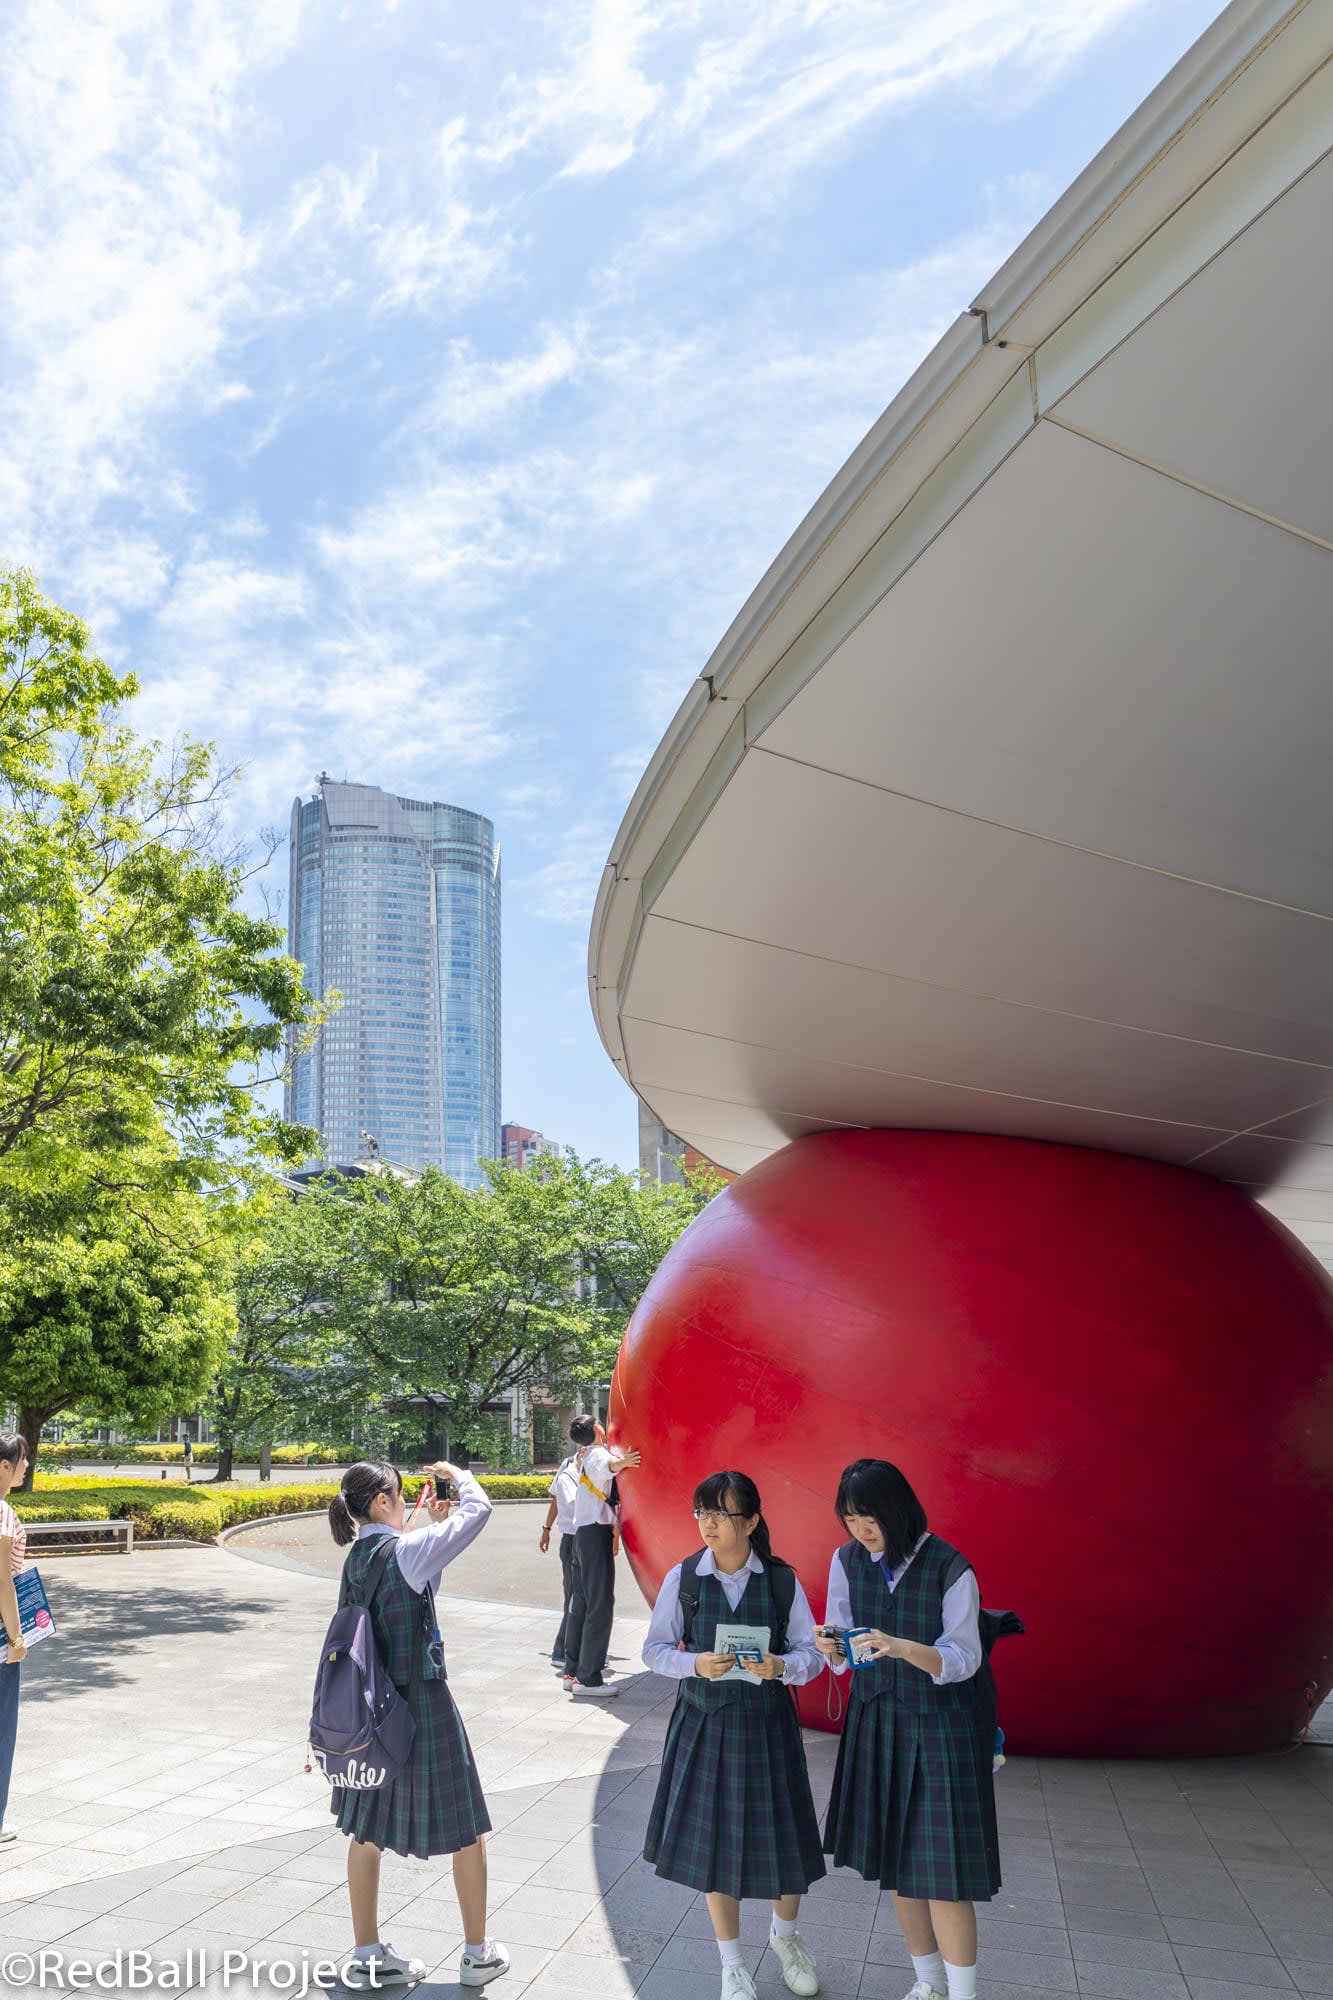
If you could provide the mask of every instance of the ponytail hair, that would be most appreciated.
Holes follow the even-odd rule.
[[[384,1461],[361,1461],[351,1466],[343,1475],[339,1492],[334,1496],[328,1510],[331,1533],[336,1544],[346,1546],[355,1541],[358,1526],[369,1519],[374,1500],[380,1494],[397,1495],[402,1489],[401,1476],[396,1468]]]
[[[711,1474],[697,1486],[693,1498],[694,1509],[725,1510],[745,1518],[759,1516],[750,1534],[751,1547],[766,1567],[777,1565],[789,1568],[772,1550],[770,1532],[762,1514],[759,1490],[750,1476],[736,1470],[727,1470]]]

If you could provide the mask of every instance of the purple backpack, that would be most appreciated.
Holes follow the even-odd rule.
[[[374,1568],[374,1581],[363,1601],[340,1605],[328,1627],[315,1680],[309,1739],[314,1757],[334,1789],[372,1790],[393,1783],[410,1756],[417,1728],[409,1703],[402,1698],[387,1673],[376,1649],[369,1608],[389,1566],[377,1550],[367,1569]],[[383,1537],[384,1552],[396,1548],[395,1537]]]

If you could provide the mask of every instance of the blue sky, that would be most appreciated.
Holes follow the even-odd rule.
[[[572,0],[557,5],[295,0],[35,0],[7,8],[0,67],[0,562],[32,562],[49,592],[90,618],[106,656],[141,675],[140,728],[210,737],[246,770],[236,809],[243,829],[279,826],[320,769],[486,812],[498,824],[505,869],[505,1114],[607,1159],[635,1160],[634,1102],[596,1040],[583,983],[588,922],[598,875],[632,787],[691,679],[805,510],[937,337],[1217,10],[1206,0]]]

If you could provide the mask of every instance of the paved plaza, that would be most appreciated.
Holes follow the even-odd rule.
[[[282,1962],[343,1954],[350,1945],[342,1836],[331,1830],[324,1779],[304,1773],[304,1732],[318,1644],[333,1604],[332,1578],[209,1549],[50,1561],[45,1568],[62,1636],[31,1657],[11,1813],[23,1837],[0,1857],[0,1973],[15,1991],[38,1990],[24,1957],[47,1947],[73,1957],[145,1949],[163,1966],[206,1952],[194,1989],[221,1994],[223,1953],[243,1951],[276,1974],[232,1981],[231,1993],[281,1991]],[[1039,2000],[1072,1993],[1121,2000],[1255,2000],[1274,1994],[1333,1995],[1333,1745],[1282,1756],[1177,1764],[1011,1761],[998,1780],[1005,1888],[983,1916],[982,2000]],[[673,1690],[636,1669],[644,1612],[624,1568],[613,1650],[628,1678],[621,1700],[602,1709],[570,1703],[548,1666],[552,1611],[502,1600],[541,1516],[498,1508],[485,1538],[456,1565],[442,1615],[452,1683],[476,1750],[496,1831],[490,1843],[494,1932],[513,1952],[513,1972],[487,1991],[528,2000],[716,2000],[719,1969],[702,1898],[654,1877],[639,1853]],[[912,1974],[886,1899],[841,1874],[815,1887],[803,1918],[830,2000],[900,2000]],[[432,1967],[423,2000],[454,1993],[460,1938],[447,1863],[384,1858],[383,1931]],[[746,1906],[745,1929],[761,1994],[784,1994],[775,1959],[762,1948],[767,1909]],[[806,1736],[819,1805],[831,1781],[835,1740]],[[68,1991],[55,1976],[40,1991]]]

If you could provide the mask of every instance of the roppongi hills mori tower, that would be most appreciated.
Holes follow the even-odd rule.
[[[336,991],[342,999],[308,1052],[295,1052],[284,1102],[287,1118],[319,1130],[324,1159],[343,1164],[367,1156],[369,1134],[381,1158],[415,1168],[437,1164],[467,1186],[479,1183],[481,1160],[500,1155],[501,855],[488,818],[450,805],[396,796],[378,786],[323,780],[313,800],[295,800],[291,816],[289,950],[305,966],[307,986],[319,998]]]

